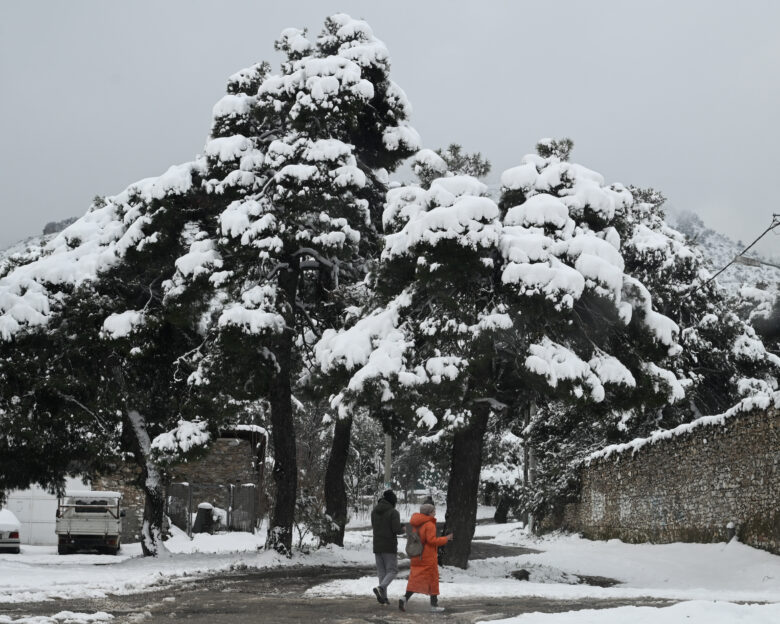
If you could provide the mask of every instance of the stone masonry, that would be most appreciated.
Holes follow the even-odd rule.
[[[257,486],[258,500],[262,489],[262,466],[258,466],[258,459],[251,442],[247,439],[231,438],[218,438],[202,458],[174,465],[170,470],[170,482],[189,482],[192,487],[194,509],[200,502],[208,502],[216,507],[225,508],[228,498],[228,486],[252,483]],[[126,513],[123,523],[123,543],[140,542],[145,493],[137,485],[139,470],[135,466],[125,465],[112,473],[98,477],[92,484],[93,489],[100,490],[118,491],[122,494],[122,507]]]
[[[718,424],[695,427],[678,435],[630,450],[595,459],[582,468],[580,502],[566,506],[562,528],[579,532],[591,539],[620,539],[627,542],[720,542],[729,539],[729,523],[733,523],[737,535],[743,543],[780,554],[780,409],[736,414]]]

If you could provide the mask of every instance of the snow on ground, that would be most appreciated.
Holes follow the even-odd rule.
[[[632,624],[732,624],[740,622],[749,622],[753,624],[776,624],[780,619],[780,604],[759,605],[751,604],[736,604],[714,601],[689,601],[662,608],[629,606],[610,609],[584,610],[561,613],[531,613],[511,618],[496,620],[490,620],[490,624],[624,624],[628,622]]]
[[[0,624],[90,624],[96,622],[103,622],[113,620],[113,615],[103,612],[98,612],[91,614],[67,611],[62,611],[50,616],[38,616],[24,617],[17,619],[12,619],[8,616],[0,615]]]
[[[555,614],[556,622],[611,624],[621,622],[707,623],[780,621],[780,604],[756,605],[731,603],[780,603],[780,557],[734,542],[723,544],[630,545],[619,541],[595,542],[571,535],[558,534],[541,538],[529,537],[520,523],[479,525],[475,537],[500,545],[530,547],[544,552],[472,561],[468,570],[445,567],[441,569],[441,594],[443,606],[449,598],[480,597],[520,598],[526,596],[565,600],[592,598],[614,599],[651,598],[687,601],[663,609],[636,607]],[[110,593],[125,594],[190,580],[193,576],[235,570],[290,566],[374,567],[370,532],[360,514],[356,514],[345,536],[345,548],[329,547],[287,559],[273,552],[260,551],[265,540],[264,532],[200,535],[191,540],[179,531],[166,543],[172,555],[155,559],[141,557],[139,544],[124,545],[118,557],[90,554],[58,556],[55,547],[22,546],[22,555],[0,555],[0,603],[15,603],[62,598],[102,597]],[[357,579],[332,581],[310,588],[305,595],[312,598],[354,596],[371,597],[377,579],[370,574]],[[619,585],[604,588],[581,584],[577,575],[603,576],[621,581]],[[506,622],[548,624],[552,615],[526,614]],[[21,624],[49,624],[98,620],[81,619],[97,615],[74,614],[74,618],[48,619]],[[402,569],[399,579],[389,587],[392,599],[403,594],[407,571]],[[514,580],[509,573],[522,568],[530,571],[530,582]],[[404,520],[414,508],[401,506],[401,515]],[[479,515],[490,516],[491,508],[483,508]],[[0,624],[12,621],[0,618]]]
[[[780,557],[735,542],[714,544],[627,544],[615,539],[605,542],[587,540],[573,535],[557,535],[541,538],[530,538],[519,523],[477,526],[476,537],[491,538],[490,543],[535,548],[543,553],[472,561],[467,571],[442,566],[440,573],[441,599],[472,596],[513,597],[530,596],[559,599],[650,597],[675,600],[712,600],[780,602]],[[336,580],[310,589],[307,593],[320,596],[369,595],[376,581],[372,575],[355,580]],[[619,585],[606,588],[576,583],[575,575],[601,576],[621,581]],[[510,577],[510,573],[521,568],[530,570],[530,582],[520,582]],[[391,594],[401,596],[405,584],[396,582],[391,588]],[[363,539],[370,542],[370,533],[366,532]]]
[[[327,547],[306,555],[298,552],[290,560],[272,551],[256,550],[264,545],[265,534],[229,533],[213,535],[198,535],[191,541],[182,533],[165,542],[172,555],[158,558],[146,558],[141,555],[140,544],[123,545],[119,556],[81,554],[60,556],[56,552],[56,546],[23,546],[21,555],[0,554],[0,603],[20,603],[61,598],[99,598],[111,594],[126,594],[140,592],[156,587],[189,580],[194,576],[235,570],[289,566],[342,566],[365,567],[374,565],[374,555],[359,539],[352,548]]]

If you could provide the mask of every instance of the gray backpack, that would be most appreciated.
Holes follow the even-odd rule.
[[[405,552],[410,558],[415,557],[421,557],[423,552],[423,545],[419,533],[409,524],[406,525],[406,543]]]

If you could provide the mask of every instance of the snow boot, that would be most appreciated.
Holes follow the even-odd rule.
[[[405,609],[406,599],[403,597],[399,599],[398,606],[400,611],[405,611]]]
[[[387,600],[382,591],[382,588],[379,586],[373,588],[373,592],[377,599],[380,604],[386,604]]]

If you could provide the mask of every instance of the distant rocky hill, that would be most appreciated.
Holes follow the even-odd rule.
[[[666,215],[666,220],[669,225],[681,232],[699,245],[710,264],[713,273],[727,265],[748,243],[733,240],[727,236],[707,227],[697,214],[688,210],[669,210]],[[717,282],[735,296],[743,286],[758,286],[764,290],[776,291],[780,282],[780,269],[764,265],[758,267],[741,265],[735,263],[718,276]],[[758,259],[780,264],[780,256],[768,258],[751,251],[745,255]],[[775,236],[772,232],[766,236]]]

